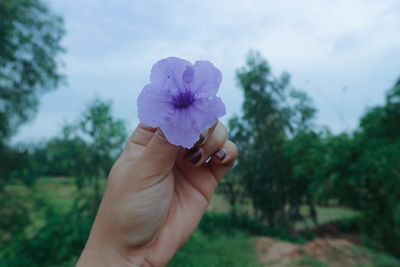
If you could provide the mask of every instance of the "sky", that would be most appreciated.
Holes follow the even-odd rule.
[[[143,87],[149,83],[149,76],[152,65],[163,57],[176,56],[193,62],[197,60],[209,60],[222,71],[223,79],[219,93],[227,108],[227,114],[221,120],[226,123],[234,114],[240,114],[243,98],[242,91],[236,85],[235,70],[244,65],[246,55],[250,49],[257,50],[268,60],[274,74],[278,76],[284,71],[291,74],[293,86],[307,92],[313,100],[318,111],[314,124],[327,126],[335,133],[353,131],[358,125],[359,119],[368,108],[384,103],[385,93],[400,76],[400,0],[312,0],[297,1],[247,0],[159,1],[97,0],[48,0],[51,9],[64,18],[66,33],[62,43],[67,52],[60,57],[63,63],[61,71],[66,77],[67,82],[56,90],[42,96],[36,118],[21,127],[13,140],[17,142],[30,142],[52,137],[59,133],[63,121],[75,121],[95,96],[113,102],[113,116],[126,120],[129,132],[137,126],[136,98]]]

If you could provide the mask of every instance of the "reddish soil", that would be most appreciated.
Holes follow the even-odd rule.
[[[361,243],[361,236],[357,233],[344,233],[340,231],[337,227],[335,223],[326,223],[328,224],[321,225],[313,229],[312,231],[316,236],[321,237],[327,238],[342,239],[348,240],[350,242],[354,244],[360,245]]]
[[[273,266],[277,267],[284,266],[311,266],[299,259],[310,257],[329,266],[337,267],[348,266],[359,266],[370,262],[370,259],[368,255],[363,249],[346,239],[322,238],[318,238],[304,245],[300,245],[265,237],[260,237],[255,244],[255,250],[259,253],[260,261],[267,266]]]

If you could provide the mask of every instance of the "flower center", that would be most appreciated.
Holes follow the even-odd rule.
[[[186,108],[190,106],[194,101],[194,94],[189,90],[185,90],[180,92],[175,96],[173,98],[173,105],[177,108]]]

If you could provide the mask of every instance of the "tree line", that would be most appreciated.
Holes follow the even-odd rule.
[[[235,208],[243,198],[249,197],[255,210],[256,217],[272,228],[283,227],[293,228],[295,222],[305,218],[300,211],[300,206],[308,206],[308,216],[317,224],[316,204],[325,205],[332,201],[359,211],[363,214],[358,223],[366,240],[374,246],[400,257],[400,78],[387,93],[385,105],[369,108],[361,118],[358,128],[351,133],[333,134],[326,128],[313,125],[313,118],[316,112],[311,100],[305,92],[294,88],[290,83],[290,76],[284,73],[281,77],[274,77],[266,60],[258,53],[253,52],[248,55],[246,66],[237,71],[238,86],[244,91],[243,115],[229,120],[230,137],[237,145],[240,152],[237,164],[224,182],[221,191],[229,197],[235,217]]]

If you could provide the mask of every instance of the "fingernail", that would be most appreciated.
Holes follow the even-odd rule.
[[[207,128],[207,130],[203,130],[200,135],[199,138],[200,139],[196,142],[199,144],[202,144],[205,140],[207,136],[208,130]]]
[[[204,142],[205,138],[201,133],[199,138],[200,139],[196,142],[200,144]]]
[[[196,165],[202,157],[203,153],[203,151],[202,149],[197,147],[193,147],[193,148],[189,150],[185,156],[185,158],[193,164]]]
[[[221,149],[214,153],[215,156],[222,161],[224,159],[225,159],[227,152],[225,149]]]

